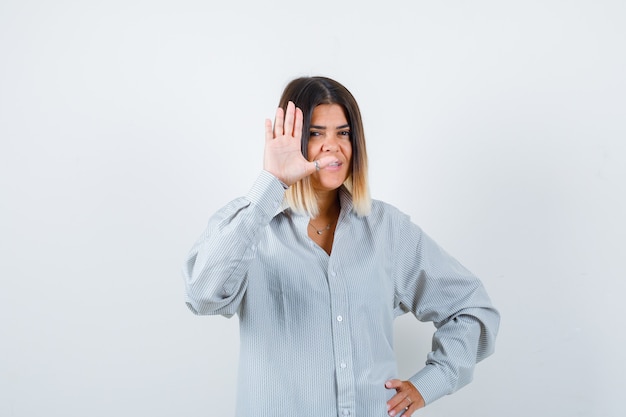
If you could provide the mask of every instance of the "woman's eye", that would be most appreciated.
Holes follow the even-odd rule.
[[[321,135],[321,132],[315,131],[311,131],[310,134],[311,137],[316,137]]]
[[[343,131],[339,132],[339,134],[340,136],[349,137],[351,132],[349,131]]]

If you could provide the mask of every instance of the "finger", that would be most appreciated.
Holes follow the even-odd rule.
[[[404,412],[403,416],[408,416],[419,408],[406,397],[401,401],[394,407],[390,408],[388,412],[389,416],[396,416],[402,412]]]
[[[424,401],[422,396],[415,386],[410,381],[390,380],[384,385],[389,389],[395,389],[396,393],[387,403],[390,416],[395,416],[405,409],[403,416],[409,417],[417,410],[424,406]]]
[[[265,119],[265,137],[266,141],[272,140],[273,138],[272,123],[270,119]]]
[[[284,110],[280,107],[278,107],[276,112],[274,126],[274,138],[278,137],[283,135],[284,112]]]
[[[413,403],[408,407],[402,416],[403,417],[411,417],[412,414],[420,408],[414,404],[416,403]]]
[[[289,101],[287,107],[285,115],[284,126],[284,135],[294,136],[294,126],[295,110],[295,106],[293,102]]]
[[[402,417],[410,417],[414,412],[423,407],[423,405],[421,402],[415,401],[411,403],[411,404],[406,410]]]
[[[327,166],[336,160],[336,158],[331,156],[323,157],[313,161],[309,162],[306,166],[305,173],[307,176],[325,168]]]
[[[318,161],[311,161],[313,162],[308,162],[305,166],[305,176],[308,176],[320,170],[321,166]]]
[[[391,416],[394,416],[411,405],[409,399],[406,394],[402,393],[398,393],[391,398],[387,403],[388,414]]]
[[[410,399],[407,399],[408,396],[407,393],[403,392],[403,381],[396,379],[390,380],[385,383],[385,387],[388,389],[395,389],[397,392],[387,403],[388,414],[391,416],[395,416],[400,412],[410,406]]]
[[[303,117],[303,113],[301,109],[296,107],[295,112],[295,118],[294,133],[293,135],[296,140],[300,141],[302,137]]]
[[[337,161],[337,158],[333,156],[324,156],[322,157],[317,159],[318,165],[320,169],[322,169],[326,167],[332,163]]]

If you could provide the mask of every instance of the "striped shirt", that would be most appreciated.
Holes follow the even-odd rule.
[[[272,417],[289,415],[379,417],[387,415],[386,403],[396,392],[385,388],[384,383],[398,376],[393,344],[393,319],[409,311],[420,320],[434,322],[433,351],[427,355],[425,367],[409,379],[420,392],[428,404],[470,382],[475,364],[493,351],[499,318],[479,280],[443,250],[404,214],[390,205],[374,200],[370,216],[358,216],[353,212],[351,194],[342,188],[340,194],[341,209],[330,256],[307,236],[308,217],[283,207],[284,188],[274,176],[263,170],[246,197],[235,199],[211,217],[204,233],[192,248],[184,268],[187,306],[196,314],[238,315],[240,328],[240,359],[236,416]]]

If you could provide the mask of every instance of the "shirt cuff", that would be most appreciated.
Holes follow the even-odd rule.
[[[268,172],[263,170],[259,175],[247,195],[247,199],[261,210],[265,214],[270,218],[276,215],[284,199],[285,189],[281,181]]]
[[[445,373],[441,368],[433,365],[428,365],[421,370],[408,380],[415,386],[422,396],[426,405],[427,405],[450,393],[450,385]]]

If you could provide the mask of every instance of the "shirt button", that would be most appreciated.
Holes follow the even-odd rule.
[[[334,277],[336,276],[336,272],[335,271],[331,271],[330,274],[333,278]]]
[[[338,317],[337,315],[337,321],[341,322],[342,320],[343,322],[343,318],[340,314]]]
[[[344,369],[347,367],[346,363],[342,362],[340,365],[341,368]]]
[[[350,415],[350,411],[346,409],[345,408],[342,412],[343,415],[346,416]]]

